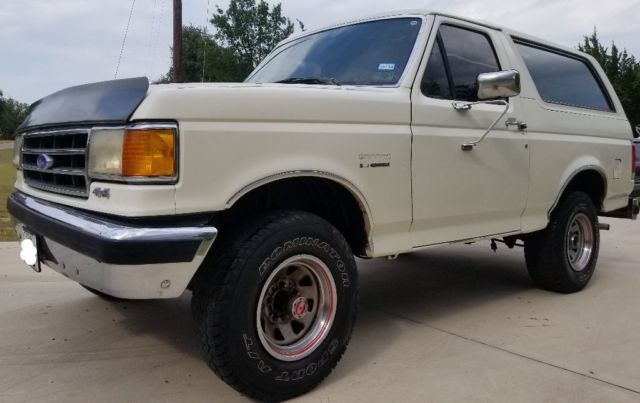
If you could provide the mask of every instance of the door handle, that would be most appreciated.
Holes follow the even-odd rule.
[[[523,122],[521,122],[514,118],[508,118],[505,123],[506,127],[510,127],[515,126],[518,130],[523,131],[527,129],[527,124]]]

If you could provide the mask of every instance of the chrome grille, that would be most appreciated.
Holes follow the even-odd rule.
[[[80,197],[88,197],[88,182],[86,166],[88,141],[90,129],[65,129],[59,130],[42,131],[26,133],[23,138],[21,161],[25,183],[32,187],[51,192]],[[38,164],[39,157],[43,160],[48,160],[48,164]]]

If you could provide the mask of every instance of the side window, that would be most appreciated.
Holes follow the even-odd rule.
[[[435,98],[440,98],[464,101],[477,101],[477,76],[483,73],[500,71],[500,66],[495,52],[488,35],[480,32],[448,25],[441,25],[438,32],[437,41],[431,54],[428,63],[421,85],[423,93],[427,96]]]
[[[605,94],[603,88],[586,61],[560,52],[526,43],[516,41],[516,46],[524,61],[531,75],[535,85],[540,95],[545,102],[591,109],[610,111],[614,110],[609,98]]]

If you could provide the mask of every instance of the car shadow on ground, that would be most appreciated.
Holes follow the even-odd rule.
[[[360,283],[360,314],[354,333],[354,340],[339,368],[343,371],[350,372],[370,363],[382,352],[393,345],[398,329],[398,317],[426,324],[432,320],[461,313],[488,303],[517,296],[533,287],[528,277],[521,251],[502,250],[510,255],[501,259],[490,259],[494,253],[490,251],[484,255],[478,251],[478,246],[474,245],[475,250],[467,250],[462,246],[440,247],[402,256],[392,262],[385,259],[358,260]],[[172,300],[130,301],[100,302],[111,306],[119,315],[117,322],[121,329],[133,335],[152,337],[198,360],[202,360],[200,345],[190,313],[191,292],[186,292],[181,298]],[[359,338],[368,338],[367,349],[361,349],[356,345]],[[385,337],[375,337],[383,333]]]
[[[442,246],[400,256],[394,261],[383,260],[371,261],[361,265],[360,278],[361,305],[389,313],[406,314],[415,313],[425,322],[447,316],[454,315],[487,303],[511,297],[534,288],[527,272],[522,249],[518,248],[509,251],[505,246],[495,253],[491,251],[487,242],[467,246],[463,245]],[[493,258],[497,255],[501,255],[499,259]]]
[[[396,260],[377,259],[373,260],[358,260],[360,287],[360,308],[353,339],[345,358],[338,368],[340,372],[347,373],[376,362],[377,356],[392,347],[400,332],[407,330],[401,323],[407,321],[429,326],[431,321],[460,314],[488,303],[504,300],[516,300],[520,295],[533,288],[525,267],[522,250],[511,251],[504,248],[497,253],[509,255],[498,259],[491,259],[495,254],[490,251],[488,242],[480,245],[466,246],[462,245],[437,247],[401,256]],[[366,339],[366,349],[359,349],[358,339]],[[330,385],[335,379],[330,378],[322,384]]]
[[[144,334],[158,339],[193,357],[201,359],[201,352],[196,330],[196,326],[191,317],[190,308],[191,292],[187,291],[179,299],[159,300],[146,300],[110,301],[124,318],[119,323],[130,333],[136,335]]]

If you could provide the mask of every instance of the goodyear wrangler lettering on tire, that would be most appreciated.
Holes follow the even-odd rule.
[[[339,344],[338,340],[334,339],[326,350],[317,362],[313,362],[307,365],[305,368],[292,371],[284,371],[274,379],[278,380],[276,381],[287,382],[293,380],[299,380],[307,376],[312,376],[316,371],[320,369],[329,361],[329,357],[336,351]]]
[[[243,333],[243,338],[247,351],[247,355],[253,360],[257,360],[257,366],[259,370],[263,373],[267,373],[272,371],[272,368],[266,364],[261,358],[259,354],[253,350],[254,341],[247,335]]]
[[[215,267],[215,275],[203,276],[209,282],[194,289],[194,309],[199,309],[201,319],[200,332],[203,342],[203,348],[209,364],[230,385],[249,396],[259,400],[285,400],[299,395],[311,389],[329,374],[343,354],[349,341],[354,322],[357,302],[357,272],[353,255],[343,236],[325,220],[309,213],[284,211],[271,213],[266,217],[260,217],[254,224],[248,223],[241,232],[227,235],[227,247],[218,259],[210,259],[222,267]]]
[[[327,252],[330,258],[336,260],[337,269],[341,272],[341,280],[343,287],[349,287],[350,283],[348,273],[345,272],[345,265],[337,251],[325,242],[320,243],[319,239],[315,238],[302,237],[300,238],[295,238],[294,240],[285,242],[283,245],[273,250],[269,257],[268,257],[263,261],[258,270],[259,275],[263,276],[268,265],[283,253],[291,249],[302,245],[311,246],[317,246]]]

